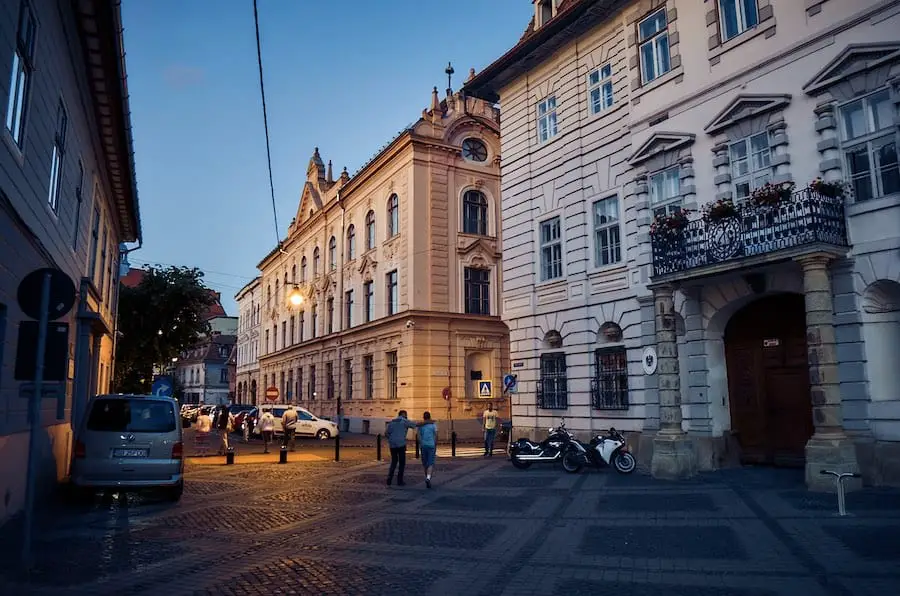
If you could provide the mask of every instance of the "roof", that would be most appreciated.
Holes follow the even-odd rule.
[[[237,336],[233,335],[216,335],[205,339],[199,343],[193,348],[187,350],[187,355],[179,360],[178,364],[195,364],[203,362],[209,364],[225,364],[232,354],[234,347],[237,342]],[[227,352],[225,356],[222,356],[219,351],[220,346],[226,348]]]
[[[562,47],[616,13],[620,8],[634,0],[560,0],[556,16],[535,31],[533,17],[517,44],[479,73],[465,83],[463,90],[466,94],[481,98],[487,101],[496,102],[500,100],[499,91],[517,78],[530,71]]]
[[[125,55],[120,0],[80,0],[73,3],[92,101],[106,163],[106,172],[112,192],[112,201],[115,205],[122,233],[119,241],[130,242],[140,241],[142,237],[135,170],[134,149],[125,60]]]
[[[208,291],[215,300],[214,304],[209,307],[202,317],[205,322],[217,317],[227,317],[227,313],[221,303],[221,294],[209,288]],[[137,268],[130,268],[128,273],[120,278],[120,283],[130,288],[135,288],[142,282],[147,272],[145,270]]]

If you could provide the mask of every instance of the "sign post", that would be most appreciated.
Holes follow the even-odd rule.
[[[490,399],[493,397],[492,388],[492,380],[477,380],[478,386],[478,397],[482,399]]]
[[[452,392],[450,386],[443,388],[442,393],[442,398],[446,401],[447,405],[448,412],[448,416],[450,423],[450,430],[452,435],[454,428],[454,424],[452,414],[452,405],[451,400]]]

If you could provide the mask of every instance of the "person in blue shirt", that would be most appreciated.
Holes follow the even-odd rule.
[[[397,416],[388,423],[386,429],[386,434],[390,448],[391,460],[387,481],[388,487],[392,484],[395,468],[397,471],[397,485],[402,486],[405,484],[403,480],[406,460],[406,453],[407,431],[412,428],[416,428],[416,423],[407,419],[407,412],[404,410],[400,410]]]
[[[430,412],[426,411],[423,415],[423,421],[419,426],[418,430],[420,442],[421,461],[425,471],[426,477],[425,481],[428,488],[431,489],[431,481],[436,455],[436,444],[437,426],[431,418]]]

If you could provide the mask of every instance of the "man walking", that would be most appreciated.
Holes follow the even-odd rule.
[[[269,446],[272,441],[275,425],[275,418],[270,409],[266,409],[261,415],[258,423],[264,443],[264,453],[269,453]]]
[[[492,457],[493,452],[494,440],[496,433],[498,413],[494,410],[493,411],[492,403],[488,403],[488,408],[482,415],[483,421],[485,457]]]
[[[423,421],[419,426],[418,430],[420,441],[420,451],[422,463],[426,476],[425,480],[427,488],[431,489],[431,481],[436,455],[436,444],[437,426],[431,418],[430,412],[426,411],[423,415]]]
[[[403,478],[406,460],[406,438],[408,429],[412,428],[416,428],[416,424],[407,419],[407,412],[404,410],[400,410],[397,417],[393,419],[387,424],[386,431],[390,449],[391,459],[387,481],[387,486],[391,486],[395,470],[397,468],[397,482],[398,486],[404,486]]]
[[[282,416],[283,440],[283,446],[290,446],[290,451],[295,451],[295,438],[296,426],[298,419],[298,415],[293,406],[289,406]]]

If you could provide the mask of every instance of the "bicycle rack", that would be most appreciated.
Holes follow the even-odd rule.
[[[830,470],[821,470],[819,474],[826,475],[831,475],[835,478],[838,500],[838,516],[847,516],[845,498],[845,492],[844,481],[848,478],[859,478],[861,474],[855,473],[841,473]]]

